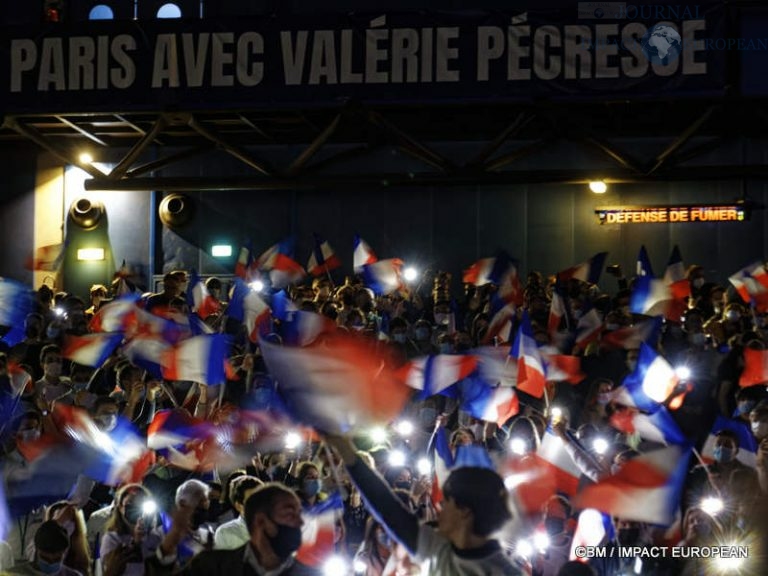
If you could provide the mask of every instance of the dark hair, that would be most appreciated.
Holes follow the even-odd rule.
[[[46,552],[55,553],[62,552],[68,548],[70,544],[69,537],[67,531],[54,520],[50,520],[42,523],[39,527],[34,538],[34,542],[36,549]]]
[[[47,344],[41,349],[39,359],[41,365],[44,364],[44,360],[47,354],[52,353],[56,354],[61,355],[61,349],[59,345],[55,344]]]
[[[90,411],[92,414],[96,414],[99,408],[105,405],[111,404],[116,406],[120,406],[118,402],[114,397],[108,396],[98,396],[94,402]]]
[[[734,431],[729,429],[722,429],[715,434],[715,438],[727,438],[733,441],[738,448],[739,445],[739,438],[738,434]]]
[[[252,529],[255,516],[259,513],[271,514],[278,498],[285,496],[293,498],[297,498],[294,492],[282,484],[271,482],[273,483],[267,483],[257,489],[249,496],[245,502],[244,511],[244,517],[249,533]]]
[[[319,475],[320,470],[318,466],[314,463],[310,461],[305,461],[301,463],[300,462],[297,474],[297,479],[299,486],[300,486],[311,469],[316,470]]]
[[[447,479],[443,487],[444,498],[453,500],[458,507],[469,509],[473,515],[473,522],[472,529],[475,534],[485,538],[500,528],[512,517],[507,504],[508,493],[501,477],[494,471],[489,469],[476,467],[464,467],[453,470]]]
[[[575,560],[573,561],[569,561],[562,565],[556,576],[596,576],[596,573],[592,567],[587,564]]]
[[[121,534],[130,534],[130,527],[125,521],[120,511],[120,508],[128,496],[135,494],[142,496],[146,499],[152,498],[149,490],[140,484],[133,483],[122,486],[115,495],[114,502],[114,506],[112,512],[105,525],[106,531],[112,531]]]
[[[238,481],[235,485],[234,490],[232,490],[232,500],[233,504],[238,504],[243,505],[244,503],[246,492],[264,485],[264,482],[257,478],[252,476],[243,476],[238,477]]]

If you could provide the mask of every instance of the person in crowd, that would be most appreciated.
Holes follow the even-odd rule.
[[[40,363],[43,368],[43,377],[35,383],[35,394],[37,398],[47,404],[55,402],[70,404],[74,403],[73,389],[69,377],[63,375],[63,365],[60,346],[53,344],[48,344],[41,349],[40,356]]]
[[[8,570],[7,574],[23,576],[40,576],[44,575],[67,576],[85,576],[85,574],[66,566],[65,562],[70,544],[70,536],[65,528],[55,520],[48,520],[40,525],[34,537],[33,560],[16,564]]]
[[[252,492],[264,483],[257,478],[250,476],[238,476],[232,484],[232,491],[233,495],[232,499],[234,509],[238,515],[235,519],[231,520],[220,525],[216,530],[214,536],[214,549],[229,550],[238,548],[245,544],[250,538],[249,530],[244,517],[244,508],[245,502]]]
[[[520,573],[503,552],[497,540],[491,536],[512,518],[507,505],[507,492],[502,480],[494,471],[482,468],[466,467],[452,471],[442,488],[444,499],[436,528],[419,524],[416,516],[404,508],[382,478],[359,458],[355,446],[345,437],[333,437],[328,440],[338,451],[353,480],[389,533],[403,545],[421,564],[424,575],[453,573],[470,575],[477,574],[513,576]]]
[[[383,526],[372,518],[369,518],[366,525],[364,539],[354,557],[354,564],[364,567],[362,570],[358,567],[358,573],[368,576],[382,576],[382,575],[392,553],[393,541]]]
[[[70,502],[59,501],[46,508],[43,519],[44,523],[51,520],[56,522],[66,530],[69,540],[66,555],[62,563],[66,567],[81,573],[85,576],[91,575],[91,557],[86,534],[86,525],[82,510]],[[34,548],[28,551],[28,557],[34,560]]]
[[[327,499],[328,495],[322,491],[322,486],[319,469],[314,463],[306,461],[299,464],[296,480],[296,490],[302,504],[305,509],[309,508]]]

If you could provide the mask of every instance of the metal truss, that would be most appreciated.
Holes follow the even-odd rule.
[[[613,183],[649,181],[768,178],[768,165],[729,161],[723,164],[692,167],[686,163],[739,139],[762,136],[768,124],[765,101],[722,101],[624,102],[580,104],[372,106],[351,102],[335,108],[276,110],[233,110],[169,112],[125,112],[81,114],[30,114],[5,116],[0,133],[0,147],[18,145],[19,140],[26,140],[58,157],[62,162],[80,167],[92,177],[85,184],[87,190],[275,190],[299,188],[524,184],[555,182],[582,183],[599,177]],[[530,160],[564,142],[594,150],[599,157],[609,159],[614,168],[597,172],[592,168],[568,170],[554,164],[538,171],[516,167],[524,159]],[[243,175],[217,178],[181,173],[191,157],[205,163],[213,149],[235,158],[246,167]],[[416,172],[410,162],[399,171],[371,172],[361,160],[385,147],[395,148],[424,165]],[[95,157],[119,158],[108,174],[80,160],[78,151],[85,147],[95,150]],[[621,148],[616,142],[629,140],[653,142],[658,151],[646,158]],[[282,146],[301,149],[293,158],[277,166],[268,160],[270,150]],[[462,142],[466,157],[447,156],[444,144]],[[173,167],[174,176],[163,176],[162,172]]]

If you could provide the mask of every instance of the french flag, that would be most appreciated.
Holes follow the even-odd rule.
[[[0,278],[0,325],[10,327],[19,326],[23,325],[26,316],[33,311],[35,303],[35,293],[27,286],[21,283],[5,278]]]
[[[690,453],[690,448],[677,445],[672,445],[661,449],[646,453],[627,462],[617,473],[583,489],[574,499],[573,504],[579,508],[593,508],[621,519],[663,525],[668,525],[674,520],[687,470]]]
[[[334,333],[336,329],[335,323],[327,317],[313,312],[299,310],[294,313],[291,320],[282,325],[282,332],[283,340],[286,345],[301,346],[306,346],[311,344],[317,340],[321,336]]]
[[[240,321],[244,324],[251,342],[257,342],[259,337],[268,334],[271,330],[271,310],[260,296],[241,280],[238,277],[235,281],[232,296],[227,309],[227,313],[230,317]]]
[[[517,385],[518,369],[517,362],[510,362],[509,347],[482,346],[473,350],[472,353],[477,359],[478,363],[478,373],[483,380],[493,385],[498,385],[511,387]]]
[[[521,324],[510,352],[511,356],[517,359],[518,368],[517,389],[538,398],[543,396],[546,383],[544,363],[542,356],[534,339],[532,327],[527,311],[524,311]]]
[[[757,350],[747,347],[743,351],[744,363],[744,367],[739,379],[739,387],[747,387],[759,385],[765,385],[768,380],[768,351],[762,350]]]
[[[192,331],[186,317],[184,317],[185,324],[176,321],[177,316],[169,310],[163,311],[167,316],[156,315],[141,308],[135,307],[123,318],[123,328],[127,339],[140,336],[149,336],[162,338],[168,342],[174,344],[192,335]]]
[[[599,280],[608,252],[602,252],[595,255],[587,261],[565,270],[558,273],[557,277],[560,282],[564,282],[570,279],[575,279],[592,284],[597,284]]]
[[[145,370],[155,378],[162,379],[163,371],[163,359],[170,349],[172,345],[160,338],[154,337],[138,337],[130,340],[122,349],[123,354],[132,364]]]
[[[205,422],[190,416],[187,411],[180,409],[162,410],[158,411],[147,429],[147,445],[150,449],[159,450],[175,446],[181,446],[192,440],[207,436],[210,432]]]
[[[635,284],[630,300],[630,311],[635,314],[639,314],[651,316],[666,315],[668,309],[672,299],[672,294],[669,286],[666,281],[662,279],[658,279],[645,275],[637,278]]]
[[[204,320],[210,316],[220,311],[220,303],[209,293],[205,284],[194,269],[191,272],[189,286],[187,296],[187,300],[191,310]]]
[[[625,378],[623,385],[629,393],[636,407],[645,412],[652,413],[657,411],[662,403],[666,401],[674,391],[680,380],[671,365],[660,355],[647,345],[643,344],[640,349],[636,370]]]
[[[714,462],[714,453],[716,434],[723,430],[729,430],[735,433],[738,438],[739,451],[736,455],[737,460],[746,465],[755,468],[757,455],[758,445],[756,440],[749,427],[744,422],[736,420],[728,419],[718,415],[715,421],[711,431],[701,451],[702,459],[708,463]]]
[[[137,307],[136,304],[138,298],[132,294],[116,299],[102,307],[98,310],[90,322],[89,327],[92,332],[115,332],[124,331],[128,320],[129,315],[133,314]]]
[[[580,512],[573,537],[569,559],[584,562],[588,561],[576,555],[576,549],[580,547],[595,547],[608,542],[615,538],[615,534],[611,517],[592,508],[588,508]]]
[[[441,354],[415,359],[397,370],[397,376],[410,388],[421,391],[420,398],[424,399],[440,393],[459,381],[468,377],[477,370],[478,364],[477,358],[472,355],[455,355]]]
[[[108,359],[123,340],[123,334],[97,333],[81,336],[67,336],[62,351],[62,356],[78,364],[95,367],[99,367]]]
[[[309,566],[321,566],[335,550],[335,534],[336,523],[342,518],[344,506],[341,497],[337,491],[327,499],[302,512],[304,523],[302,530],[302,543],[296,555],[296,559],[303,564]]]
[[[576,328],[576,345],[583,349],[592,342],[599,338],[604,328],[603,322],[596,308],[592,307],[579,318]]]
[[[370,288],[378,295],[386,295],[402,289],[404,286],[401,276],[402,261],[399,259],[385,259],[362,267],[362,275],[364,284]]]
[[[650,277],[654,277],[650,260],[645,246],[642,244],[638,254],[636,266],[636,276],[641,277],[647,276]]]
[[[560,288],[557,284],[553,290],[547,328],[548,334],[552,337],[558,332],[562,319],[566,316],[567,312],[564,299],[560,292]]]
[[[517,306],[513,303],[506,304],[499,298],[493,297],[492,302],[493,308],[490,322],[487,330],[482,340],[481,344],[486,345],[492,343],[496,337],[500,344],[511,342],[514,328],[514,323],[516,319],[516,314]]]
[[[364,266],[377,262],[377,258],[375,254],[368,244],[358,235],[356,234],[354,238],[353,253],[353,269],[355,273],[361,273]]]
[[[292,283],[299,281],[307,274],[302,266],[292,258],[293,248],[293,242],[289,239],[276,244],[265,251],[257,260],[254,265],[257,269],[268,271],[271,284],[274,289],[280,289],[285,287]]]
[[[471,284],[477,286],[482,286],[490,283],[499,284],[511,263],[511,260],[507,257],[498,256],[481,259],[474,263],[463,272],[462,282],[466,284]]]
[[[670,256],[664,276],[664,280],[670,288],[673,298],[677,300],[685,299],[689,297],[691,293],[690,287],[690,283],[686,277],[685,269],[680,251],[677,245],[675,245]]]
[[[615,412],[611,417],[610,422],[613,427],[627,434],[637,433],[643,439],[663,444],[685,444],[687,440],[667,409],[662,406],[652,414],[646,414],[630,408]]]
[[[757,262],[742,269],[730,277],[729,280],[745,303],[754,303],[755,307],[758,312],[763,312],[768,310],[768,272],[762,262]]]
[[[492,387],[479,378],[467,378],[460,381],[456,386],[458,392],[461,409],[478,419],[495,423],[499,426],[503,426],[507,421],[519,412],[519,401],[514,388],[498,386]]]
[[[658,339],[661,330],[662,320],[659,316],[655,318],[644,320],[633,325],[609,332],[604,332],[601,341],[601,346],[608,348],[629,350],[630,349],[638,349],[644,343],[655,343]]]
[[[538,450],[536,456],[545,462],[549,468],[556,481],[557,489],[571,496],[577,492],[581,471],[570,456],[565,449],[562,439],[555,435],[551,430],[547,429],[542,440]]]
[[[320,346],[316,345],[300,348],[279,346],[262,340],[260,344],[264,359],[270,372],[278,383],[277,391],[296,420],[323,432],[345,433],[354,428],[392,420],[400,412],[411,395],[411,389],[400,381],[386,362],[386,358],[372,353],[369,345],[357,339],[334,335],[329,345]]]
[[[545,349],[541,349],[545,364],[546,380],[557,382],[564,381],[574,385],[578,384],[587,377],[581,370],[581,358],[578,356],[567,355],[555,353],[548,353]]]
[[[315,233],[314,236],[314,248],[310,256],[307,266],[307,271],[313,276],[319,276],[325,274],[341,266],[341,262],[328,242]]]
[[[240,248],[235,266],[234,275],[246,281],[248,280],[253,262],[252,247],[250,240],[248,243]]]
[[[187,339],[174,346],[165,352],[162,359],[162,365],[163,377],[168,380],[192,381],[208,385],[222,384],[226,381],[225,366],[229,344],[226,335],[215,334],[198,336]]]

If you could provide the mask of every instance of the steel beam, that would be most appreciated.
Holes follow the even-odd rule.
[[[670,157],[679,149],[707,122],[717,107],[711,106],[696,120],[690,125],[664,150],[657,156],[654,163],[648,172],[652,173],[662,168]]]
[[[327,142],[337,129],[343,116],[343,112],[340,112],[333,120],[297,158],[293,161],[288,169],[288,175],[296,175],[322,147]]]
[[[194,116],[190,115],[187,122],[188,126],[205,138],[221,147],[224,151],[266,176],[272,175],[273,171],[267,164],[254,158],[248,150],[240,146],[230,143],[225,140],[214,130],[205,126],[197,120]]]
[[[160,116],[156,121],[151,130],[143,135],[141,139],[135,143],[131,149],[111,172],[107,177],[111,179],[118,179],[123,177],[134,162],[155,139],[160,132],[166,127],[167,123],[164,117]]]

